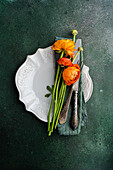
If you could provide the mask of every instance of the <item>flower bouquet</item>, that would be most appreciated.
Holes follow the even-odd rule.
[[[48,117],[48,127],[49,137],[53,131],[54,127],[56,129],[59,118],[63,105],[66,92],[66,88],[74,83],[79,79],[81,71],[80,72],[80,68],[78,64],[74,64],[74,61],[80,51],[84,51],[83,50],[82,46],[77,49],[75,47],[75,38],[78,33],[77,30],[73,30],[72,32],[73,36],[73,41],[72,41],[68,39],[64,39],[58,40],[53,44],[52,49],[58,53],[60,53],[61,54],[59,59],[57,61],[58,65],[56,74],[55,81],[52,92],[52,98],[49,110]],[[50,117],[53,106],[54,108],[52,122],[50,122]],[[77,51],[76,55],[74,57],[74,51]]]

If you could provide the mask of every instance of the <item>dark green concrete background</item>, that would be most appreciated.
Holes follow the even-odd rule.
[[[112,164],[112,154],[113,132],[113,82],[113,4],[113,0],[40,0],[0,0],[0,170],[25,170],[37,169],[42,170],[55,170],[59,169],[68,170],[108,170],[113,169]],[[90,71],[94,84],[94,91],[92,97],[87,105],[89,120],[87,128],[83,128],[81,134],[78,136],[59,136],[56,131],[50,138],[47,134],[47,124],[42,122],[29,112],[26,111],[24,105],[18,99],[19,95],[15,85],[15,74],[20,65],[25,61],[27,55],[35,53],[38,47],[46,47],[53,44],[55,36],[71,37],[71,30],[76,28],[79,32],[78,37],[83,39],[85,64],[90,67]]]

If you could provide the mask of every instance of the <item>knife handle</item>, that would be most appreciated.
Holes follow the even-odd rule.
[[[78,126],[78,113],[77,108],[78,94],[78,90],[73,90],[73,97],[74,107],[72,117],[72,126],[74,130],[76,130]]]
[[[67,99],[64,106],[62,111],[61,112],[59,119],[59,123],[62,124],[64,124],[66,122],[68,114],[69,107],[72,95],[73,90],[73,86],[72,86]]]

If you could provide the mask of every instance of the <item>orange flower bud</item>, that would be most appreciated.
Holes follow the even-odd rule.
[[[73,64],[73,66],[71,67],[66,68],[63,72],[63,78],[65,82],[65,84],[69,86],[74,83],[79,79],[80,75],[80,68],[78,64]]]
[[[69,58],[61,57],[63,58],[61,58],[57,61],[59,65],[67,66],[71,66],[69,67],[73,66],[73,64]]]

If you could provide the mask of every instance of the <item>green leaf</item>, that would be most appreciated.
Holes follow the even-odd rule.
[[[51,93],[45,94],[46,95],[44,96],[48,98],[52,93],[53,95],[53,91],[54,85],[52,85],[52,89],[50,86],[47,86],[46,89]]]
[[[52,90],[50,86],[45,87],[48,88],[46,89],[52,93]]]
[[[49,98],[48,97],[52,94],[48,93],[50,94],[45,94],[45,97]]]

